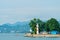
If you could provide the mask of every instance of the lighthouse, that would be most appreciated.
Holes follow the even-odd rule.
[[[36,33],[39,34],[39,26],[37,22],[36,29]]]

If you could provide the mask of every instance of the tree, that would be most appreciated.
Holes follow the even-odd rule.
[[[37,22],[39,26],[39,32],[43,31],[44,29],[44,22],[39,19],[37,19]]]
[[[39,28],[39,32],[43,30],[43,26],[42,28],[43,24],[43,22],[39,19],[33,18],[35,19],[31,20],[29,24],[32,30],[32,33],[35,34],[36,34],[36,25],[38,22]]]
[[[52,18],[46,22],[45,26],[45,30],[48,31],[56,30],[59,31],[59,23],[56,19]]]
[[[31,20],[29,24],[32,30],[32,33],[35,34],[36,34],[36,28],[35,30],[36,26],[36,18],[32,19],[34,20]]]

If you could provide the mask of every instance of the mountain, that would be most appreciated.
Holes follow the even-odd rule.
[[[3,33],[12,33],[10,32],[17,33],[24,33],[29,32],[30,27],[29,26],[29,22],[25,21],[27,22],[17,22],[13,24],[8,23],[1,25],[0,26],[0,32]]]

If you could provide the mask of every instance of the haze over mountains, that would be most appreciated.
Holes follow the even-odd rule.
[[[0,26],[0,33],[24,33],[29,32],[30,27],[29,26],[29,22],[25,21],[27,22],[17,22],[13,24],[8,23],[1,25]]]

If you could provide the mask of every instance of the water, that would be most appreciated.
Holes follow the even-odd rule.
[[[38,38],[28,37],[24,37],[24,34],[22,33],[0,33],[0,40],[60,40],[60,38]]]

